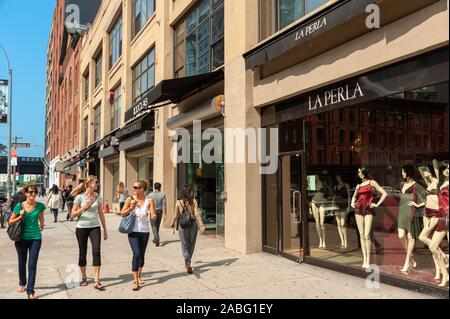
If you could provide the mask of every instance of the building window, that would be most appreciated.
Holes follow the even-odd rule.
[[[84,102],[87,102],[89,98],[89,73],[87,73],[87,74],[83,76],[83,84],[84,98]]]
[[[415,117],[415,128],[420,128],[420,122],[421,118],[419,114],[416,114]]]
[[[89,146],[88,145],[88,141],[89,127],[89,119],[87,115],[84,119],[83,124],[84,124],[83,127],[84,146],[85,147]]]
[[[339,143],[342,145],[346,144],[345,143],[345,132],[344,130],[340,130],[339,133]]]
[[[354,131],[350,131],[349,134],[349,141],[351,145],[354,145],[356,141],[356,132]]]
[[[398,135],[398,146],[404,146],[405,144],[404,140],[404,136],[405,135],[402,134]]]
[[[112,131],[120,127],[121,123],[121,106],[122,102],[121,91],[121,86],[119,85],[114,91],[114,101],[111,107],[110,130]]]
[[[421,139],[420,135],[416,135],[415,138],[415,144],[417,147],[421,146]]]
[[[339,110],[339,121],[340,123],[344,123],[345,121],[345,111],[343,110]]]
[[[155,11],[155,0],[133,0],[132,17],[133,38],[136,36],[145,24],[152,16]]]
[[[324,129],[322,128],[317,128],[317,142],[320,143],[324,143]]]
[[[100,84],[102,80],[102,52],[100,52],[95,59],[95,88],[97,88]]]
[[[109,66],[110,70],[121,56],[122,54],[122,17],[119,17],[112,29],[111,33],[110,34],[110,49]]]
[[[223,0],[201,0],[194,8],[189,11],[183,20],[179,23],[175,29],[174,50],[174,60],[175,78],[202,74],[210,72],[220,67],[224,64],[224,11]]]
[[[318,158],[317,161],[318,159],[318,164],[325,164],[325,152],[322,150],[318,150],[317,153]]]
[[[318,8],[330,0],[260,0],[260,39],[261,41],[289,25],[295,21]]]
[[[356,117],[355,111],[350,111],[349,114],[349,122],[351,123],[355,123]]]
[[[101,120],[101,104],[94,108],[94,132],[93,137],[94,135],[94,141],[98,141],[100,138]]]
[[[133,69],[133,101],[135,102],[141,98],[148,90],[154,87],[155,83],[155,52],[153,47],[136,65]]]

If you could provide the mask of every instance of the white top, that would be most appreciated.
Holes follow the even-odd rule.
[[[148,199],[145,199],[143,207],[136,206],[134,213],[136,215],[135,224],[133,230],[133,232],[140,233],[149,233],[150,231],[149,223],[148,218]]]

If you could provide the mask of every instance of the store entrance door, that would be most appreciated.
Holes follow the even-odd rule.
[[[303,230],[303,223],[306,222],[306,212],[305,205],[306,201],[305,156],[305,152],[301,151],[297,152],[281,154],[279,160],[279,175],[278,179],[280,184],[281,190],[279,193],[279,205],[280,209],[278,214],[279,226],[278,246],[280,255],[298,262],[303,262],[304,252],[304,244],[305,240]]]

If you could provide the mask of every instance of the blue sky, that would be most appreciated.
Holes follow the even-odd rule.
[[[0,0],[0,42],[7,51],[13,71],[13,111],[12,136],[24,137],[19,141],[33,144],[31,149],[19,149],[18,156],[43,156],[43,149],[45,141],[45,120],[46,52],[53,13],[56,0]],[[2,52],[0,52],[0,79],[8,79],[7,64]],[[8,141],[8,128],[7,124],[0,124],[0,143],[7,145]]]

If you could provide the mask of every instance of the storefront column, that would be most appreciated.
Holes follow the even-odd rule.
[[[251,71],[246,72],[244,59],[241,55],[257,42],[258,32],[258,17],[253,13],[258,11],[258,0],[239,1],[225,0],[225,60],[225,102],[226,106],[225,129],[242,129],[253,128],[258,129],[260,125],[260,118],[258,112],[254,109],[252,92],[253,80],[253,75]],[[260,252],[262,245],[261,222],[261,177],[258,164],[245,164],[225,163],[225,187],[227,194],[227,200],[225,204],[225,247],[244,253]],[[227,156],[227,145],[225,145],[225,159]],[[245,148],[245,158],[249,159]],[[244,151],[235,149],[234,153]]]

